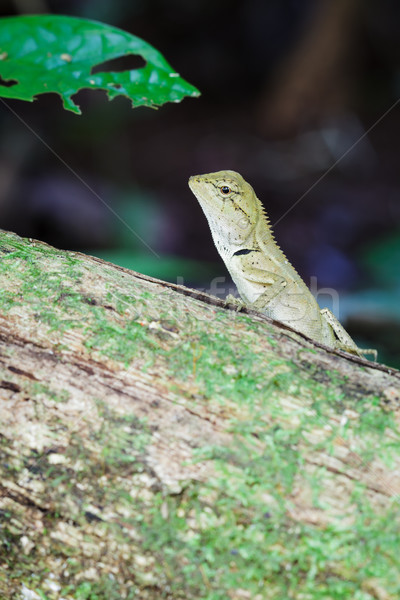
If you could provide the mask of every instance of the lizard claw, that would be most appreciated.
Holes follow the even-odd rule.
[[[233,306],[238,313],[245,305],[245,304],[240,298],[236,297],[231,294],[229,294],[225,299],[225,305],[226,307],[230,306],[234,305]]]

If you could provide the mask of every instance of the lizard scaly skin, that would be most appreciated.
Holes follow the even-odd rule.
[[[376,350],[360,350],[336,318],[328,309],[321,310],[310,291],[275,241],[267,216],[261,203],[253,189],[239,173],[227,170],[208,174],[193,176],[189,179],[189,186],[197,198],[207,218],[215,245],[226,265],[244,303],[274,319],[282,322],[311,338],[332,348],[345,350],[357,355],[372,353],[376,355]]]

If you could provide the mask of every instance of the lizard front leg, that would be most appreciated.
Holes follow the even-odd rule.
[[[246,256],[241,262],[236,263],[235,272],[231,272],[241,297],[246,303],[256,310],[264,312],[268,306],[287,286],[287,281],[282,275],[253,264]]]
[[[267,281],[260,278],[259,284],[264,288],[262,292],[257,299],[251,302],[251,307],[259,311],[263,311],[268,308],[268,305],[286,288],[287,284],[286,279],[276,274],[272,273],[268,273],[268,280]],[[264,275],[268,272],[263,271]]]
[[[274,298],[280,294],[287,285],[286,280],[281,276],[263,269],[257,268],[253,268],[251,273],[246,273],[246,276],[236,280],[240,298],[235,297],[229,293],[225,300],[226,304],[231,304],[235,306],[237,310],[245,306],[261,312],[267,312],[268,306]],[[254,295],[257,298],[254,300]]]
[[[361,357],[366,354],[372,354],[375,362],[377,359],[377,349],[362,349],[357,346],[351,337],[330,310],[326,308],[320,310],[322,318],[328,323],[328,325],[332,328],[333,332],[336,337],[336,341],[335,348],[357,355]]]

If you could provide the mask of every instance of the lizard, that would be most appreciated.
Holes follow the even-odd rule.
[[[358,356],[373,354],[376,361],[377,350],[360,349],[330,310],[326,308],[321,309],[311,292],[276,242],[265,209],[252,188],[238,172],[228,170],[193,176],[189,178],[189,187],[196,197],[208,221],[215,245],[229,272],[237,288],[243,303],[275,320],[279,321],[314,340],[336,350],[342,350]],[[231,302],[232,298],[228,295],[227,302]]]

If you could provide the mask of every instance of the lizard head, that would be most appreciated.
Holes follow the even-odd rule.
[[[262,208],[253,189],[243,178],[240,174],[234,171],[226,170],[208,174],[191,176],[189,180],[189,187],[197,198],[208,220],[213,237],[218,249],[229,252],[233,246],[238,247],[247,240],[257,224]]]

